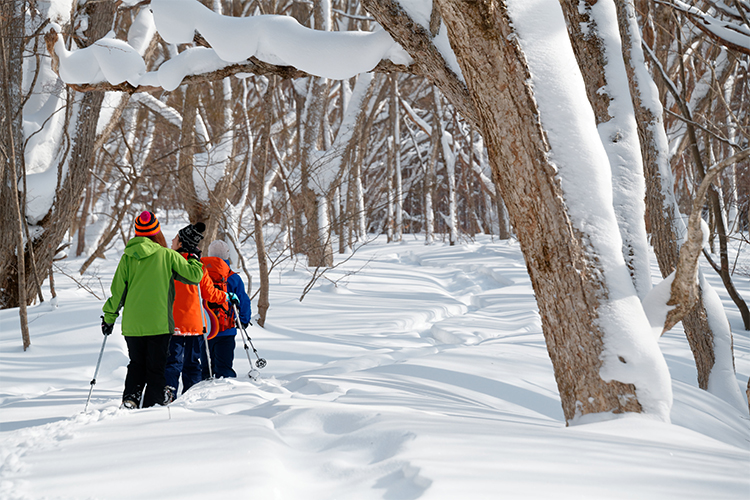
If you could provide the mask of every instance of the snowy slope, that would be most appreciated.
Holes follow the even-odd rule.
[[[351,259],[319,281],[302,302],[298,300],[310,274],[301,263],[288,262],[271,276],[271,307],[265,330],[253,326],[249,332],[260,355],[269,361],[256,382],[248,378],[249,362],[238,338],[235,363],[239,379],[206,381],[194,387],[169,406],[129,412],[118,408],[128,358],[118,324],[107,342],[88,413],[83,411],[103,337],[99,329],[102,301],[120,254],[113,250],[81,279],[99,299],[58,272],[58,308],[46,303],[30,308],[32,347],[23,353],[16,311],[0,311],[0,499],[187,499],[226,498],[300,499],[613,498],[745,499],[750,498],[750,419],[696,386],[694,363],[679,327],[659,340],[673,376],[672,426],[637,416],[566,428],[530,284],[518,246],[481,237],[471,244],[426,246],[418,239],[390,246],[378,240],[361,248]],[[750,373],[750,338],[723,294],[734,332],[738,383],[744,388]],[[62,262],[71,276],[81,262]],[[747,278],[737,280],[746,297],[750,297]],[[179,223],[164,229],[168,240],[179,227]]]

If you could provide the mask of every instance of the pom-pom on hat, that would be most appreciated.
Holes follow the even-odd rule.
[[[215,240],[209,245],[208,250],[208,256],[218,257],[224,260],[230,260],[229,249],[228,244],[221,240]]]
[[[196,248],[200,242],[204,237],[202,233],[204,232],[206,227],[204,223],[199,222],[194,225],[191,224],[179,230],[178,235],[180,240],[185,247]]]
[[[161,231],[159,222],[155,215],[151,212],[147,211],[143,211],[135,220],[135,235],[138,236],[149,237],[157,234]]]

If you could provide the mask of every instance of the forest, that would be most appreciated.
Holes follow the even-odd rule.
[[[350,254],[377,234],[396,244],[407,235],[455,244],[481,233],[519,241],[531,277],[566,417],[605,411],[663,414],[671,402],[659,353],[650,348],[660,333],[682,320],[698,369],[699,385],[736,405],[745,405],[730,364],[715,370],[721,351],[731,353],[731,333],[712,320],[706,283],[696,268],[697,259],[709,259],[750,330],[750,312],[732,281],[750,274],[730,256],[747,250],[750,183],[750,3],[746,0],[579,0],[559,0],[562,16],[532,11],[520,1],[273,0],[3,1],[0,16],[0,78],[3,88],[0,122],[0,226],[0,308],[18,308],[23,321],[25,307],[43,300],[42,283],[53,285],[58,260],[86,255],[80,274],[116,242],[133,237],[132,219],[145,208],[167,221],[176,210],[207,225],[206,242],[221,237],[237,248],[253,240],[255,255],[236,253],[242,269],[246,259],[257,259],[260,271],[252,288],[262,324],[268,307],[269,274],[280,261],[302,254],[317,278],[334,264],[334,253]],[[647,267],[651,250],[670,289],[655,313],[646,306],[656,300]],[[544,30],[564,19],[565,44]],[[313,33],[370,35],[354,38],[313,38]],[[236,33],[257,33],[256,47]],[[257,20],[254,26],[230,22],[239,19]],[[122,48],[123,59],[106,59]],[[348,43],[366,47],[345,52]]]

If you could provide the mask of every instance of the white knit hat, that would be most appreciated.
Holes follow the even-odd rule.
[[[224,241],[220,240],[215,240],[208,246],[208,256],[214,257],[218,257],[224,260],[230,260],[229,246]]]

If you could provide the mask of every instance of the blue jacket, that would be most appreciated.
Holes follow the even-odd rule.
[[[239,310],[240,323],[245,324],[250,323],[252,314],[251,305],[251,301],[245,290],[244,282],[243,281],[239,274],[231,274],[227,280],[227,292],[236,294],[240,301]],[[235,328],[229,328],[219,332],[216,336],[235,336],[237,332]],[[229,266],[229,261],[225,261]]]

